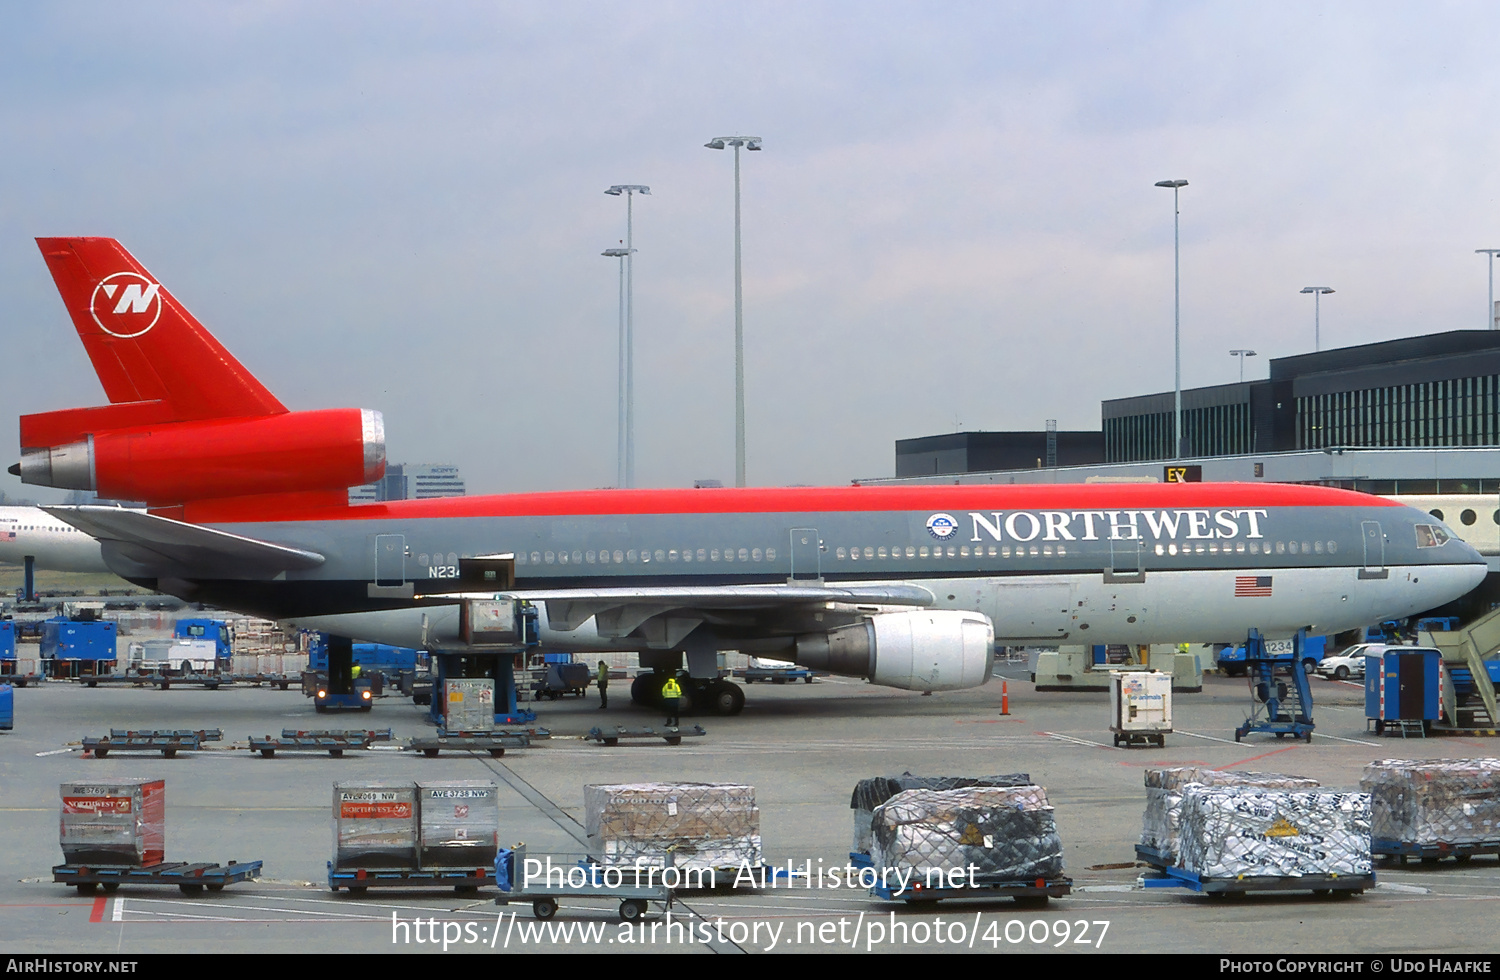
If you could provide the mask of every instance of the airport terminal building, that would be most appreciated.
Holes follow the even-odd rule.
[[[1155,481],[1276,482],[1326,485],[1390,496],[1433,513],[1489,558],[1492,570],[1483,601],[1500,598],[1500,333],[1465,329],[1270,360],[1269,379],[1183,390],[1184,455],[1171,453],[1175,395],[1171,391],[1103,401],[1100,432],[955,433],[896,442],[896,477],[856,480],[865,485],[913,483],[1004,484]],[[995,446],[1012,447],[1004,466],[991,466]]]
[[[1270,360],[1270,379],[1183,390],[1183,455],[1171,453],[1175,393],[1171,391],[1102,401],[1100,432],[965,432],[896,441],[896,478],[862,480],[858,483],[919,482],[1051,483],[1106,479],[1199,479],[1321,483],[1385,495],[1500,494],[1500,332],[1467,329]]]
[[[1183,434],[1187,456],[1217,456],[1359,447],[1471,447],[1500,445],[1500,418],[1496,402],[1500,381],[1500,331],[1454,331],[1270,360],[1270,379],[1183,391]],[[1172,459],[1174,392],[1165,392],[1102,402],[1104,462],[1127,462]]]

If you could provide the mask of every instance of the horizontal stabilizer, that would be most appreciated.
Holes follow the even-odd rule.
[[[44,510],[100,541],[106,562],[113,571],[125,578],[234,579],[268,579],[287,571],[312,569],[326,560],[319,553],[284,546],[132,510],[98,506],[48,506]]]

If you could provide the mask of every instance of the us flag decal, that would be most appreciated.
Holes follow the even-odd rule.
[[[1234,597],[1272,597],[1272,576],[1236,576],[1235,581]]]

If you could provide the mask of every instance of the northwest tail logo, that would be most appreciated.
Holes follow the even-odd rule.
[[[139,337],[154,327],[163,311],[159,284],[135,272],[119,272],[106,277],[97,284],[90,298],[90,312],[94,320],[105,333],[124,339]]]

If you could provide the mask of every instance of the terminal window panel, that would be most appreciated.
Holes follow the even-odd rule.
[[[1182,414],[1183,435],[1189,455],[1200,456],[1240,455],[1253,451],[1250,411],[1247,403],[1185,408]],[[1175,425],[1174,412],[1160,412],[1104,420],[1106,460],[1110,462],[1129,462],[1177,458],[1172,444]]]
[[[1339,446],[1447,447],[1500,444],[1500,424],[1497,420],[1496,399],[1500,378],[1493,375],[1300,397],[1296,398],[1298,449],[1320,449]]]

